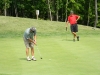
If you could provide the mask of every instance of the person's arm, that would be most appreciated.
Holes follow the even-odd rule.
[[[36,42],[33,40],[29,38],[28,40],[36,45]]]
[[[34,42],[36,45],[36,35],[34,35]]]
[[[29,36],[29,34],[26,34],[26,39],[35,44],[36,44],[33,39],[32,40]]]
[[[80,17],[79,15],[78,18],[76,20],[77,22],[80,18]]]

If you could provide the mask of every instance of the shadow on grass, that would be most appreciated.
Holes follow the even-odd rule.
[[[62,41],[72,41],[74,40],[66,39],[62,39]]]
[[[26,60],[26,58],[18,58],[21,60]]]

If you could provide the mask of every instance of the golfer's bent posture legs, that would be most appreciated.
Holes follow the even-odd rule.
[[[26,52],[27,60],[31,60],[29,56],[29,48],[26,48]],[[36,60],[34,57],[34,48],[31,48],[31,53],[33,61],[34,60]]]
[[[25,38],[24,41],[26,48],[26,52],[27,60],[30,61],[31,60],[29,56],[29,48],[31,48],[31,52],[32,60],[36,60],[34,56],[34,45],[33,47],[34,44],[33,43],[29,43]]]
[[[30,47],[31,51],[32,60],[36,61],[35,57],[34,56],[34,43],[36,46],[36,28],[32,27],[27,29],[26,29],[24,33],[23,38],[26,48],[26,52],[27,60],[30,61],[31,60],[29,56],[29,49]]]
[[[34,56],[34,48],[31,48],[31,55]]]
[[[33,61],[35,59],[34,56],[34,48],[31,48],[31,53]]]

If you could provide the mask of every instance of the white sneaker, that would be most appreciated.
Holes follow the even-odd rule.
[[[36,61],[35,57],[33,57],[32,60]]]
[[[27,58],[27,61],[31,61],[31,59],[29,58]]]

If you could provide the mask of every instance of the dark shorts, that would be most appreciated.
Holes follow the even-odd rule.
[[[78,28],[77,24],[72,24],[74,25],[70,25],[71,32],[78,32]]]

